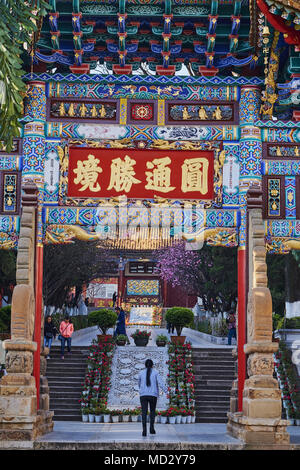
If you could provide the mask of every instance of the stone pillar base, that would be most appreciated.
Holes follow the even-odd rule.
[[[242,412],[236,413],[228,413],[228,417],[227,430],[229,434],[238,439],[242,440],[245,444],[245,449],[278,450],[289,450],[290,438],[289,433],[285,430],[290,421],[279,419],[249,418],[244,416]]]
[[[46,433],[52,432],[54,423],[51,421],[54,414],[54,411],[39,411],[36,416],[0,417],[0,441],[31,441]]]

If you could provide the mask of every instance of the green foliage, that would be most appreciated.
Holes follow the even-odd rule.
[[[0,5],[0,82],[1,86],[0,91],[0,141],[3,141],[5,149],[11,151],[13,138],[19,136],[20,125],[19,120],[22,116],[22,101],[26,91],[26,87],[22,79],[24,72],[22,68],[23,63],[21,55],[27,47],[28,51],[31,46],[32,42],[35,38],[34,33],[37,29],[39,23],[49,7],[46,1],[42,0],[38,2],[31,0],[1,0]]]
[[[180,336],[182,331],[183,327],[191,326],[193,323],[194,319],[194,315],[192,311],[190,309],[182,307],[173,307],[169,309],[168,309],[166,313],[166,319],[167,323],[169,323],[175,326],[178,336]]]
[[[77,240],[73,243],[65,245],[46,245],[44,248],[44,281],[43,290],[44,304],[54,306],[61,309],[65,303],[70,289],[76,287],[76,296],[75,301],[77,300],[84,284],[88,284],[91,280],[105,276],[106,273],[111,273],[116,272],[117,260],[108,251],[100,248],[98,242],[88,242]]]
[[[16,284],[16,256],[17,252],[13,250],[0,250],[0,287],[7,303],[11,302],[12,291],[12,287]]]
[[[289,329],[300,329],[300,317],[294,317],[292,318],[287,318],[284,323],[284,328]]]
[[[203,319],[205,320],[198,321],[195,323],[194,328],[200,332],[202,332],[206,334],[212,334],[212,330],[210,321],[207,319]]]
[[[162,334],[160,336],[159,334],[156,338],[156,343],[157,341],[162,342],[166,342],[168,341],[168,337]]]
[[[90,312],[88,316],[90,326],[91,325],[97,325],[104,335],[105,335],[107,330],[114,327],[116,323],[117,319],[117,313],[110,309],[103,309],[91,312]]]
[[[273,331],[284,328],[283,327],[284,319],[284,317],[278,314],[274,313],[273,313],[272,317]]]
[[[219,337],[227,337],[228,333],[228,326],[225,319],[223,319],[217,322],[216,323],[213,328],[213,335]]]
[[[70,321],[73,325],[74,327],[74,331],[75,331],[86,328],[89,326],[88,321],[88,316],[86,315],[77,315],[73,316],[70,316]],[[59,326],[61,322],[64,318],[66,314],[60,313],[56,313],[52,315],[51,314],[52,320],[57,329],[59,330]]]
[[[3,333],[8,333],[10,332],[11,318],[11,305],[3,307],[0,310],[0,332]]]

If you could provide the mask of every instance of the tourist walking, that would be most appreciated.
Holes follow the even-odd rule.
[[[113,307],[114,309],[117,299],[117,294],[118,293],[114,292],[112,298],[113,303]]]
[[[57,334],[57,330],[54,324],[53,323],[52,318],[49,314],[45,319],[44,326],[44,347],[50,348],[49,349],[49,353],[46,358],[46,359],[50,359],[50,351],[53,339],[55,339],[55,338]]]
[[[69,316],[65,316],[64,320],[60,323],[60,334],[58,338],[61,342],[61,359],[64,359],[64,354],[65,344],[67,341],[67,346],[69,354],[71,351],[71,337],[74,331],[74,327],[70,320]]]
[[[125,319],[125,313],[123,309],[119,307],[115,307],[117,308],[115,309],[118,314],[117,322],[117,326],[114,333],[114,336],[122,335],[126,335],[127,336],[126,332]]]
[[[228,326],[228,345],[231,345],[232,339],[233,338],[237,339],[236,338],[236,322],[235,315],[233,311],[231,311],[230,310],[228,320],[227,318],[226,322]]]
[[[142,436],[146,436],[147,432],[146,419],[147,421],[148,404],[150,409],[150,434],[155,434],[154,424],[155,420],[155,413],[157,401],[159,394],[159,387],[166,393],[167,393],[166,387],[162,381],[158,372],[158,371],[153,368],[153,362],[151,359],[147,359],[145,363],[145,369],[139,373],[138,382],[139,387],[140,399],[142,411],[142,428],[143,426]]]

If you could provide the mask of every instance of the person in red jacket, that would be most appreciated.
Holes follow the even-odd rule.
[[[68,316],[66,316],[62,322],[60,324],[60,338],[59,338],[61,342],[61,359],[64,359],[64,354],[65,344],[66,340],[69,354],[71,351],[71,337],[74,331],[74,327],[70,320]]]

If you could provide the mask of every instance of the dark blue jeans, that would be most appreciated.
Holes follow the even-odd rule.
[[[65,338],[66,337],[62,337],[61,342],[61,356],[63,356],[64,355],[65,343],[67,340],[67,345],[69,353],[71,350],[71,337]]]
[[[236,328],[231,328],[230,330],[229,328],[228,337],[228,345],[231,345],[232,338],[235,338],[236,340]]]

